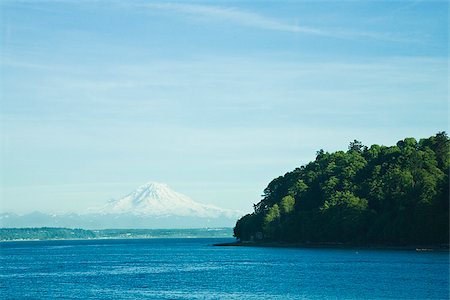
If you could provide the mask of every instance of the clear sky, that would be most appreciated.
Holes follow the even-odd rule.
[[[1,18],[1,113],[0,210],[22,213],[38,210],[46,212],[80,211],[122,196],[147,181],[162,182],[200,202],[247,211],[259,200],[263,190],[272,179],[314,159],[317,150],[333,151],[346,149],[350,141],[357,138],[367,145],[378,144],[390,145],[405,137],[423,138],[448,129],[448,55],[449,1],[227,1],[169,2],[120,0],[116,1],[41,1],[1,0],[0,4]]]

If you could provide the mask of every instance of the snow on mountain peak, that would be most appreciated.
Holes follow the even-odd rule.
[[[224,209],[212,205],[202,204],[194,201],[189,197],[180,193],[173,191],[167,184],[155,182],[149,182],[140,186],[135,190],[127,195],[117,200],[110,201],[99,210],[104,214],[130,214],[156,216],[188,216],[208,218],[226,217],[230,218],[242,216],[242,212]]]

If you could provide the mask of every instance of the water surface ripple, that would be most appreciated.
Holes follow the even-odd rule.
[[[266,248],[246,247],[212,247],[213,243],[231,241],[226,239],[148,239],[144,240],[97,240],[10,242],[0,243],[0,293],[2,299],[47,299],[52,298],[85,299],[282,299],[365,299],[388,298],[419,299],[449,299],[449,255],[444,252],[425,252],[382,250]]]

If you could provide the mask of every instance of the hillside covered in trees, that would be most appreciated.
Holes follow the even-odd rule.
[[[234,235],[242,241],[259,239],[273,241],[295,242],[364,243],[399,245],[412,244],[447,244],[449,240],[449,187],[450,145],[448,136],[444,131],[433,136],[419,141],[413,138],[407,138],[390,147],[377,145],[366,147],[356,140],[350,143],[348,150],[330,153],[319,150],[315,160],[273,180],[264,191],[263,198],[260,202],[254,205],[254,212],[239,219],[234,229]]]

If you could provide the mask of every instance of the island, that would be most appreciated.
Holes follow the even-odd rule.
[[[406,138],[391,146],[372,145],[368,147],[356,140],[350,143],[348,150],[329,153],[322,150],[318,151],[315,160],[271,181],[265,190],[261,201],[254,205],[254,212],[241,217],[234,228],[234,235],[239,241],[232,245],[332,245],[358,245],[403,246],[430,245],[448,248],[449,238],[449,187],[450,145],[448,135],[444,132],[440,132],[436,135],[418,140],[414,138]]]

